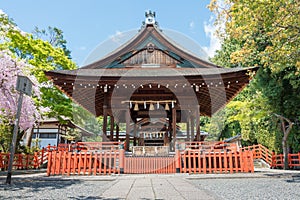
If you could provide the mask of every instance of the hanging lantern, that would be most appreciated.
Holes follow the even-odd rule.
[[[150,110],[154,110],[154,106],[153,103],[151,103],[149,109]]]
[[[174,102],[172,100],[172,108],[174,108]]]
[[[129,105],[130,103],[130,110],[132,107],[132,102],[130,100]]]
[[[157,102],[157,109],[159,109],[159,102]]]
[[[138,111],[139,110],[138,103],[136,103],[135,102],[134,111]]]
[[[146,109],[146,102],[144,100],[144,109]]]

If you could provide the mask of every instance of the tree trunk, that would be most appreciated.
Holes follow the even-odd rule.
[[[290,132],[292,128],[294,123],[290,121],[290,120],[286,118],[281,115],[275,114],[276,116],[280,118],[282,129],[284,135],[282,141],[283,154],[284,162],[284,168],[285,170],[289,168],[288,163],[288,147],[287,140]],[[286,126],[285,120],[287,123],[288,121],[288,125]]]
[[[283,155],[284,167],[283,167],[285,170],[289,168],[288,163],[288,148],[286,139],[283,139],[282,141],[283,151]]]
[[[26,131],[26,139],[25,142],[26,140],[25,146],[30,147],[31,147],[32,137],[34,129],[35,128],[32,128]]]

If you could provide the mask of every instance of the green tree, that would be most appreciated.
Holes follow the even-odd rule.
[[[63,31],[55,27],[52,27],[50,26],[46,29],[40,29],[37,27],[36,26],[33,32],[33,35],[35,39],[41,39],[45,41],[48,41],[53,47],[57,47],[62,49],[64,52],[65,56],[67,56],[70,60],[71,58],[71,52],[67,47],[67,42],[64,38],[63,33]]]
[[[259,142],[268,141],[268,146],[274,149],[278,149],[278,138],[284,136],[280,132],[279,118],[273,117],[273,113],[277,113],[295,122],[299,120],[300,106],[300,62],[299,58],[300,54],[300,22],[299,13],[300,1],[296,0],[280,0],[276,1],[266,0],[228,0],[224,1],[212,0],[209,7],[216,15],[216,23],[225,24],[224,29],[218,30],[218,34],[223,38],[223,43],[222,48],[212,60],[218,64],[229,67],[244,66],[260,66],[261,68],[250,87],[251,100],[247,98],[238,100],[241,102],[234,102],[228,106],[232,109],[239,109],[238,115],[230,117],[229,120],[238,120],[241,126],[244,140],[247,136],[252,141],[256,140]],[[295,151],[299,151],[299,125],[297,125],[291,130],[287,144]],[[266,132],[269,137],[266,141]]]
[[[49,30],[55,30],[56,33],[51,35],[57,35],[58,39],[53,41],[57,47],[53,46],[48,42],[35,37],[31,34],[22,32],[11,19],[10,20],[6,14],[0,14],[0,22],[2,34],[1,34],[3,43],[0,44],[0,49],[8,49],[14,53],[18,57],[27,60],[28,63],[32,65],[31,72],[38,80],[41,85],[42,99],[40,105],[51,108],[48,116],[60,118],[60,116],[65,116],[72,119],[73,116],[71,100],[55,87],[52,84],[45,76],[44,71],[60,69],[75,69],[77,68],[76,64],[72,61],[61,46],[64,47],[65,43],[62,36],[62,32],[55,28]],[[63,40],[62,44],[58,43]]]
[[[70,59],[70,52],[66,46],[66,42],[63,37],[61,30],[49,27],[47,31],[41,31],[36,28],[36,34],[34,35],[21,31],[15,23],[5,14],[0,14],[0,50],[10,50],[17,59],[23,59],[32,66],[29,70],[30,75],[34,75],[40,84],[41,100],[36,99],[36,105],[42,107],[49,108],[47,114],[48,117],[57,117],[60,121],[64,117],[71,119],[73,118],[73,112],[72,101],[64,94],[55,87],[53,85],[47,78],[44,73],[44,71],[63,69],[76,69],[77,65]],[[44,38],[48,36],[49,42],[37,37],[40,36]]]

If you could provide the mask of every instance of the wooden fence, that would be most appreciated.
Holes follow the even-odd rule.
[[[28,154],[15,154],[12,166],[13,166],[13,169],[26,169],[37,168],[40,166],[39,163],[38,159],[36,155]],[[10,153],[0,153],[0,168],[2,171],[6,171],[8,168],[9,161],[10,157]]]
[[[228,151],[230,152],[224,151],[206,152],[199,150],[187,150],[180,153],[179,162],[180,172],[183,173],[222,173],[245,172],[254,172],[253,159],[253,155],[251,151],[238,152]]]
[[[260,159],[264,160],[268,165],[269,163],[270,168],[283,168],[284,166],[284,161],[283,154],[276,154],[260,144],[256,145],[241,148],[242,151],[249,150],[253,152],[253,159]],[[293,154],[289,153],[288,156],[288,167],[291,169],[300,167],[300,152],[298,153]]]
[[[264,146],[260,144],[256,145],[254,145],[241,148],[241,151],[252,151],[253,153],[253,159],[261,159],[265,161],[270,166],[271,166],[273,161],[272,160],[272,152]]]
[[[21,169],[40,168],[43,164],[47,163],[47,175],[72,175],[70,174],[85,175],[116,174],[123,173],[132,174],[137,173],[142,174],[156,173],[154,174],[165,173],[222,173],[247,172],[253,172],[254,168],[253,163],[253,159],[262,159],[269,164],[271,168],[283,168],[283,155],[272,154],[268,149],[261,145],[257,145],[241,148],[238,152],[238,148],[231,144],[217,142],[211,143],[202,143],[196,142],[181,144],[177,148],[175,155],[167,156],[136,156],[125,154],[124,149],[120,148],[120,143],[81,143],[69,145],[60,145],[57,147],[48,147],[38,152],[35,152],[34,155],[15,154],[13,169]],[[296,154],[289,154],[289,168],[300,168],[300,153]],[[7,170],[9,159],[9,153],[0,153],[0,170]]]
[[[181,152],[182,151],[190,149],[195,149],[207,152],[210,152],[220,150],[235,151],[239,151],[238,146],[234,143],[228,143],[221,141],[206,141],[198,142],[192,141],[194,142],[182,142],[178,143],[177,150],[178,148]]]
[[[300,152],[296,154],[288,154],[288,166],[291,170],[292,169],[298,168],[299,170],[300,164]],[[284,158],[283,154],[277,154],[273,153],[272,155],[272,159],[271,168],[283,168],[284,166]]]
[[[106,151],[84,152],[86,151],[81,152],[77,152],[55,151],[49,152],[48,159],[47,175],[69,175],[73,174],[82,175],[89,175],[112,174],[116,174],[120,173],[120,169],[119,165],[120,159],[120,154],[119,150],[114,150],[110,151]]]
[[[13,169],[35,169],[39,168],[48,161],[48,150],[44,149],[41,150],[37,152],[34,152],[34,154],[16,154],[14,155],[13,166],[12,164]],[[5,171],[8,169],[9,160],[10,156],[10,153],[0,153],[0,170]]]
[[[173,155],[172,157],[164,156],[161,157],[157,156],[150,157],[144,156],[138,157],[126,156],[124,162],[124,173],[129,174],[162,174],[175,173],[176,171],[175,164],[176,160],[175,160]]]

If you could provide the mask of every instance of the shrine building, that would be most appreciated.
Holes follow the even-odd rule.
[[[200,116],[211,116],[221,109],[241,91],[249,82],[259,68],[224,68],[211,63],[199,48],[199,52],[189,49],[189,45],[181,45],[187,42],[181,37],[176,37],[171,32],[160,28],[155,18],[155,12],[148,11],[145,15],[146,19],[141,28],[133,37],[111,52],[76,70],[57,70],[45,72],[46,76],[63,92],[75,102],[96,116],[103,116],[103,141],[119,141],[124,139],[126,151],[130,150],[132,146],[168,146],[170,151],[174,151],[176,142],[180,139],[182,141],[203,141],[206,135],[200,131]],[[124,138],[120,136],[120,123],[126,124],[126,130]],[[186,123],[186,134],[181,133],[178,123]],[[110,119],[110,127],[108,127],[108,119]]]

